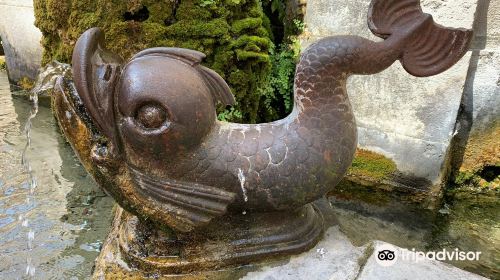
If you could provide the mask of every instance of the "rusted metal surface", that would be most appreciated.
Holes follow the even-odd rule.
[[[408,72],[419,77],[437,74],[449,68],[465,54],[472,34],[469,30],[445,28],[434,23],[431,16],[423,13],[418,0],[374,0],[371,5],[368,23],[371,30],[385,41],[375,42],[356,36],[341,36],[324,38],[303,51],[295,74],[294,109],[288,117],[271,123],[257,124],[239,124],[216,121],[215,103],[233,104],[234,99],[228,86],[218,74],[200,64],[205,55],[196,51],[176,48],[156,48],[142,51],[126,63],[105,49],[103,32],[96,28],[86,31],[77,42],[73,56],[73,72],[76,92],[69,81],[60,81],[65,90],[54,98],[56,114],[63,130],[84,164],[100,184],[122,207],[143,219],[153,221],[157,227],[165,227],[185,233],[215,224],[229,216],[232,223],[224,225],[224,231],[239,231],[245,223],[255,230],[266,223],[266,215],[285,215],[276,221],[279,228],[289,228],[286,216],[321,197],[334,188],[344,175],[352,160],[356,145],[356,125],[346,91],[346,80],[351,75],[378,74],[399,59]],[[276,243],[277,250],[263,250],[264,254],[288,253],[285,247]],[[273,233],[263,230],[260,234],[272,241]],[[309,222],[319,225],[321,220],[312,214]],[[303,244],[296,251],[308,248]],[[309,237],[316,241],[318,234]],[[221,232],[208,230],[217,235]]]

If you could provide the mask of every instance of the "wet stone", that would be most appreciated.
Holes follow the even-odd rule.
[[[317,244],[314,248],[302,254],[290,258],[289,263],[274,267],[266,266],[257,271],[249,273],[240,279],[248,280],[269,279],[267,280],[278,279],[351,279],[355,279],[360,268],[359,260],[364,254],[368,247],[367,246],[355,247],[344,234],[341,233],[338,227],[332,227],[325,232],[324,239]]]

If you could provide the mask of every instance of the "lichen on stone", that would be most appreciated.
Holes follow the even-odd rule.
[[[27,77],[22,77],[17,83],[17,84],[21,90],[28,91],[30,91],[34,86],[34,81]]]
[[[354,176],[365,177],[373,179],[375,181],[381,181],[390,177],[397,169],[396,164],[390,159],[380,154],[370,151],[362,149],[357,149],[353,162],[348,172],[349,175]]]
[[[456,188],[476,188],[479,190],[485,190],[489,189],[496,190],[500,190],[500,122],[497,121],[487,128],[475,130],[469,137],[465,150],[462,163],[459,169],[453,176],[453,182]]]
[[[474,172],[479,170],[485,166],[492,165],[500,165],[500,120],[492,123],[489,127],[479,130],[474,131],[469,137],[465,151],[463,161],[461,167],[461,171],[470,171]]]
[[[5,58],[4,56],[0,56],[0,71],[5,70],[6,70],[6,63]]]

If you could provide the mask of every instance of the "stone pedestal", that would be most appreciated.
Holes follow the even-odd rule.
[[[281,256],[296,254],[306,251],[316,245],[322,235],[324,227],[324,220],[320,204],[316,205],[309,204],[295,211],[291,211],[264,213],[251,213],[224,217],[215,221],[206,227],[189,233],[175,233],[167,229],[160,230],[132,215],[120,208],[117,209],[112,229],[96,263],[95,278],[116,279],[140,277],[161,276],[165,278],[184,279],[213,277],[220,279],[228,275],[232,278],[243,270],[249,270],[255,267],[251,263],[259,264],[263,262],[276,261]]]

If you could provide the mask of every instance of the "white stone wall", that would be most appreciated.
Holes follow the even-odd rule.
[[[42,49],[40,42],[42,34],[34,25],[35,18],[34,17],[33,2],[28,0],[0,0],[0,35],[5,53],[8,72],[10,81],[16,81],[24,77],[34,79],[41,63]]]
[[[485,1],[484,8],[488,10],[478,13],[476,36],[477,40],[473,46],[473,51],[477,52],[477,61],[473,61],[477,66],[474,65],[474,74],[470,78],[471,92],[466,93],[471,96],[470,110],[472,111],[473,124],[471,128],[471,133],[477,133],[488,128],[492,123],[500,121],[500,1],[496,0]]]
[[[398,62],[382,73],[370,76],[355,76],[349,80],[348,91],[359,129],[359,143],[360,147],[380,153],[394,160],[399,170],[409,177],[423,178],[437,187],[446,176],[450,145],[454,132],[458,112],[467,78],[471,56],[470,51],[463,59],[450,69],[436,76],[423,78],[416,78],[407,73]],[[367,27],[367,11],[370,0],[308,0],[305,19],[306,29],[303,39],[303,47],[322,37],[345,34],[358,35],[377,41],[381,39],[374,36]],[[432,14],[436,22],[445,26],[454,27],[472,28],[478,0],[421,0],[425,12]],[[493,78],[487,73],[484,78],[490,82]]]

